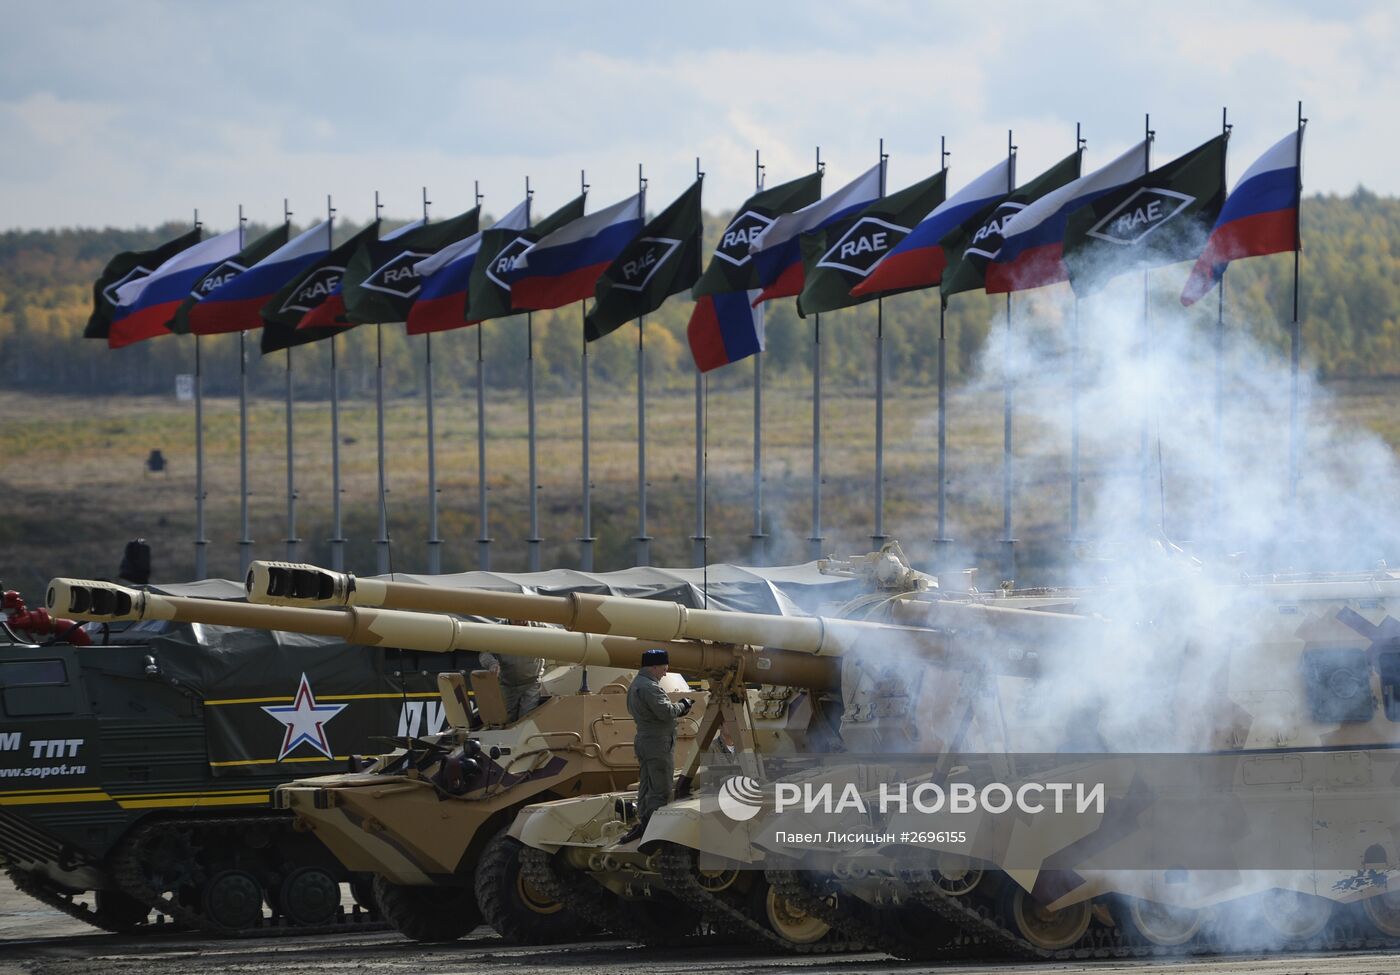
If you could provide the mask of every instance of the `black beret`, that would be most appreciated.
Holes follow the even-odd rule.
[[[654,648],[643,651],[641,666],[668,665],[669,663],[668,652],[664,649]]]

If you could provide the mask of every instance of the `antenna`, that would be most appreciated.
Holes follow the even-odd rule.
[[[290,221],[293,213],[289,208],[289,202],[287,198],[284,198],[284,223],[290,224]]]
[[[422,209],[424,222],[427,223],[429,218],[429,207],[431,202],[428,198],[427,189],[425,185],[422,189]]]
[[[823,175],[825,171],[825,164],[822,160],[821,155],[821,147],[817,145],[815,154],[816,158],[816,172]]]
[[[947,170],[947,161],[951,154],[946,148],[946,136],[940,136],[940,148],[941,168]]]

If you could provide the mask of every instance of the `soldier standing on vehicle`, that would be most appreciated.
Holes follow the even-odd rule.
[[[497,675],[509,722],[515,722],[540,705],[542,694],[542,679],[545,668],[545,660],[511,655],[498,655],[490,653],[482,653],[479,658],[481,666]],[[513,625],[529,625],[513,621],[508,621]]]
[[[651,816],[656,809],[668,803],[672,797],[677,719],[689,713],[695,703],[689,699],[672,702],[659,682],[669,671],[668,653],[663,649],[650,649],[643,652],[642,666],[629,688],[627,696],[628,711],[636,723],[634,747],[639,763],[639,779],[637,805],[639,822],[618,840],[623,843],[633,842],[641,837]]]

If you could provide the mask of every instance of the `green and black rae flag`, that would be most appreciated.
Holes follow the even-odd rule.
[[[421,288],[421,279],[414,266],[447,245],[477,233],[480,210],[479,206],[459,215],[437,223],[425,224],[421,222],[399,230],[382,239],[363,241],[348,261],[342,286],[346,320],[355,324],[405,322],[410,307]]]
[[[245,247],[235,256],[224,261],[213,268],[195,283],[189,296],[181,303],[168,327],[177,334],[190,334],[189,313],[196,303],[212,291],[262,260],[287,243],[290,238],[290,226],[283,223]]]
[[[699,178],[661,213],[642,228],[638,235],[619,255],[597,281],[595,302],[585,319],[585,340],[593,341],[612,332],[625,323],[658,308],[668,296],[691,289],[701,275],[702,221],[701,202],[703,178]]]
[[[581,194],[529,229],[521,230],[492,228],[482,232],[480,250],[471,271],[465,317],[471,323],[523,313],[512,308],[509,278],[516,257],[535,242],[583,216],[587,196]]]
[[[946,169],[899,191],[880,198],[855,215],[801,236],[804,282],[797,304],[799,316],[852,306],[899,291],[878,292],[853,298],[850,291],[863,280],[886,254],[908,235],[917,224],[946,198]]]
[[[378,240],[380,223],[377,219],[333,249],[271,298],[260,311],[265,326],[262,331],[261,352],[265,354],[321,340],[348,330],[352,325],[297,328],[302,319],[339,291],[348,261],[363,242]]]
[[[1043,196],[1081,177],[1082,152],[1075,151],[995,204],[974,215],[941,240],[948,263],[939,288],[944,302],[951,294],[984,289],[987,266],[1000,250],[1003,239],[1002,231],[1008,221],[1027,206]]]
[[[107,339],[115,309],[114,299],[117,288],[129,282],[147,276],[176,254],[200,242],[203,232],[197,227],[149,251],[134,251],[122,252],[110,260],[93,286],[93,309],[83,333],[85,338]]]
[[[820,200],[822,173],[814,172],[778,186],[758,192],[742,204],[722,233],[709,265],[694,286],[692,297],[697,299],[706,295],[750,290],[761,287],[749,250],[750,243],[779,216],[802,208]]]
[[[1227,135],[1221,134],[1182,156],[1069,213],[1062,256],[1073,288],[1080,296],[1098,289],[1116,274],[1197,259],[1221,210],[1226,196],[1225,171]]]

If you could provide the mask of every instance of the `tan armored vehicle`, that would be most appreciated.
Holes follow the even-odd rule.
[[[933,958],[983,947],[1023,957],[1121,957],[1176,951],[1395,945],[1400,937],[1400,897],[1388,891],[1387,878],[1400,867],[1396,683],[1400,678],[1400,625],[1386,611],[1400,596],[1400,577],[1379,573],[1218,581],[1188,572],[1137,585],[1074,593],[954,594],[910,589],[880,607],[886,619],[936,621],[945,643],[847,653],[843,659],[841,740],[850,753],[833,761],[786,762],[759,747],[746,761],[697,769],[696,793],[656,813],[640,843],[623,847],[615,841],[628,826],[607,796],[554,802],[525,809],[511,831],[528,846],[527,868],[537,884],[565,900],[652,883],[693,907],[742,923],[745,905],[732,893],[747,872],[758,872],[796,913],[834,925],[846,938],[912,958]],[[880,802],[892,782],[915,788],[1017,791],[1044,783],[1098,785],[1106,808],[1088,815],[1035,815],[990,804],[942,818]],[[821,797],[823,788],[860,799],[834,809],[778,809],[782,794]]]
[[[377,875],[376,895],[384,913],[405,935],[433,940],[460,936],[484,916],[502,933],[517,940],[539,942],[575,936],[578,921],[518,874],[518,843],[504,834],[515,813],[528,801],[617,790],[637,780],[623,692],[643,649],[667,643],[591,638],[557,629],[473,624],[446,617],[367,610],[326,611],[174,600],[103,585],[65,590],[59,582],[51,596],[102,618],[167,618],[340,635],[354,642],[496,653],[571,662],[547,671],[542,705],[512,724],[507,719],[495,675],[482,671],[441,676],[443,732],[401,741],[399,749],[367,761],[359,771],[304,781],[277,795],[345,863]],[[567,598],[354,578],[298,565],[255,563],[248,584],[257,599],[283,603],[392,604],[420,609],[448,609],[465,615],[517,619],[532,613],[557,624],[568,622],[561,613],[586,611],[598,597],[571,593]],[[849,588],[809,572],[774,580],[756,579],[751,571],[728,582],[717,572],[716,602],[790,608],[810,590]],[[835,669],[826,661],[752,653],[743,659],[798,685],[835,686]],[[617,919],[632,929],[656,928],[658,933],[684,931],[687,913],[677,905],[637,900],[638,914]],[[733,666],[734,652],[692,643],[673,646],[678,671],[703,674]],[[662,572],[568,580],[617,590],[627,575],[632,587],[667,595]],[[643,599],[617,599],[640,618],[654,622],[688,612],[684,605]],[[726,621],[718,611],[689,611],[692,620]],[[682,723],[681,741],[693,736],[697,723]],[[691,693],[683,678],[673,674],[677,693]],[[737,599],[738,588],[764,595]]]

